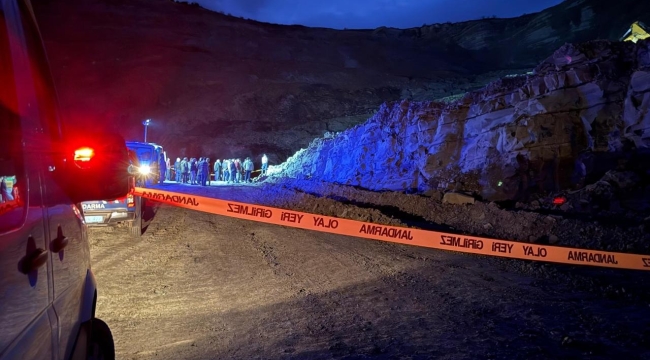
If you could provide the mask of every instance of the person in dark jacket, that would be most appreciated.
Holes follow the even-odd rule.
[[[189,173],[190,165],[187,157],[184,157],[181,163],[181,171],[182,175],[181,180],[182,183],[188,183],[189,179]]]
[[[204,160],[201,166],[202,177],[201,178],[201,185],[204,186],[209,185],[210,167],[210,159],[208,158],[204,158]]]
[[[237,169],[236,166],[234,159],[231,159],[229,163],[230,177],[229,182],[235,182],[236,180]]]
[[[204,168],[204,165],[205,159],[202,157],[200,157],[197,163],[197,180],[196,178],[197,183],[202,185],[203,187]]]
[[[242,182],[241,181],[242,176],[242,165],[240,159],[236,159],[235,161],[236,173],[236,183]]]
[[[197,175],[198,167],[196,158],[192,158],[191,157],[189,166],[190,168],[190,184],[195,186],[198,182],[197,181]]]
[[[215,176],[215,181],[219,181],[220,180],[221,172],[221,164],[220,159],[217,159],[214,164],[214,168],[213,168]]]
[[[167,162],[164,154],[160,154],[160,156],[158,160],[159,176],[159,181],[161,185],[164,184],[166,174],[167,170],[167,165],[166,167]]]

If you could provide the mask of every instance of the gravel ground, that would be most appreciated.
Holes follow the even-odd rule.
[[[650,296],[647,291],[650,275],[646,272],[577,267],[478,256],[400,245],[263,224],[148,203],[146,231],[140,240],[129,237],[125,228],[91,229],[93,267],[99,283],[98,316],[107,321],[114,333],[119,359],[209,359],[362,358],[447,359],[650,358]],[[518,223],[501,229],[498,217],[510,212],[510,221],[523,222],[524,217],[485,203],[455,208],[428,198],[392,193],[368,193],[354,189],[329,187],[329,194],[314,186],[247,185],[227,185],[205,188],[166,184],[164,189],[331,215],[342,215],[354,219],[412,226],[444,228],[459,232],[470,232],[475,223],[483,229],[479,235],[503,234],[502,238],[528,240],[513,236],[518,228],[537,228]],[[553,231],[562,243],[574,241],[561,232],[562,217],[547,226],[543,216],[544,232]],[[479,208],[495,230],[485,228],[477,221],[466,217]],[[425,215],[418,200],[434,207]],[[440,214],[449,210],[455,217]]]

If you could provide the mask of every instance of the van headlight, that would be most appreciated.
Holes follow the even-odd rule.
[[[142,165],[139,169],[140,174],[145,175],[149,175],[151,171],[150,166],[148,165]]]

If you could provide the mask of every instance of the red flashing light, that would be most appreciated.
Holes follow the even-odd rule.
[[[74,153],[74,161],[83,162],[87,162],[91,160],[94,156],[94,154],[95,156],[94,149],[87,147],[83,147],[76,149]]]
[[[567,198],[562,196],[557,196],[559,197],[555,197],[552,202],[554,206],[555,205],[562,205],[566,203],[567,202]]]

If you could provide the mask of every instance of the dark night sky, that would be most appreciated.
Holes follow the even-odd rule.
[[[454,22],[480,18],[485,16],[514,17],[527,13],[537,12],[561,2],[563,0],[190,0],[206,8],[260,21],[283,24],[297,24],[316,27],[345,28],[373,28],[384,26],[402,28],[416,27],[426,24],[440,23],[449,21]]]

